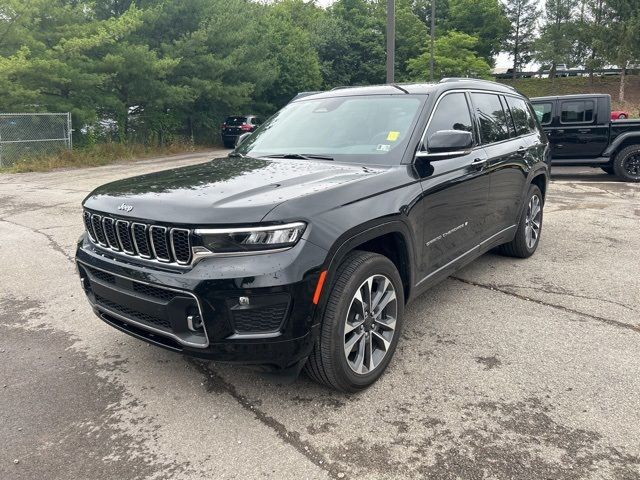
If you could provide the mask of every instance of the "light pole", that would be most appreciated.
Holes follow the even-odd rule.
[[[434,79],[434,51],[435,29],[435,0],[431,0],[431,17],[430,40],[430,80],[433,81]]]
[[[387,0],[387,26],[386,31],[387,35],[386,42],[387,51],[386,64],[386,79],[387,83],[394,83],[394,72],[395,50],[395,0]]]

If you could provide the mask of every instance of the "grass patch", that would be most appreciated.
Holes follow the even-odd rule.
[[[530,98],[542,96],[595,93],[602,93],[612,95],[612,109],[627,110],[633,119],[640,117],[640,75],[629,75],[626,77],[625,96],[626,102],[618,102],[620,76],[595,77],[591,80],[587,77],[559,77],[552,80],[545,78],[524,78],[515,80],[501,79],[500,82],[513,86]]]
[[[183,153],[195,151],[205,148],[195,146],[189,142],[177,142],[162,146],[149,146],[142,144],[136,144],[109,142],[86,147],[75,148],[71,150],[62,150],[56,153],[42,156],[26,157],[18,160],[12,165],[0,168],[0,173],[44,172],[64,168],[80,168],[101,166],[119,162],[133,161],[150,157]]]

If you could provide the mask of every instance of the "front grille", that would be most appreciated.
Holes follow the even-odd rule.
[[[136,282],[132,282],[133,290],[138,293],[151,297],[158,299],[167,301],[172,299],[176,296],[175,292]]]
[[[259,308],[243,310],[239,309],[233,311],[233,319],[235,330],[239,333],[248,333],[269,332],[276,331],[280,326],[286,313],[287,307],[287,303],[266,306]]]
[[[129,255],[147,259],[152,259],[167,263],[176,263],[180,265],[188,265],[192,259],[190,230],[186,229],[136,223],[84,211],[83,220],[90,239],[93,242],[117,252],[124,252]]]

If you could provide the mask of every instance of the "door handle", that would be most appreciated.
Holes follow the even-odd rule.
[[[526,147],[522,146],[521,146],[517,149],[516,153],[519,155],[523,156],[526,152],[527,151]]]
[[[478,167],[482,167],[488,160],[488,158],[475,158],[472,163],[472,165]]]
[[[555,131],[559,134],[563,134],[564,132],[564,130],[562,129]]]
[[[582,134],[590,133],[592,131],[589,129],[579,129],[578,132]]]

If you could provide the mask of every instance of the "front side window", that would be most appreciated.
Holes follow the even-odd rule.
[[[355,95],[315,99],[302,98],[287,105],[268,120],[237,149],[238,153],[256,157],[308,155],[329,157],[337,161],[391,165],[400,163],[421,109],[426,99],[427,95]]]
[[[561,123],[587,123],[593,121],[594,109],[594,103],[591,99],[587,101],[567,101],[561,102]]]
[[[541,125],[549,125],[552,120],[552,102],[545,102],[543,103],[537,103],[533,104],[533,108],[536,114]]]
[[[443,130],[456,130],[467,131],[473,133],[473,126],[465,94],[463,93],[446,94],[442,97],[437,105],[429,124],[425,138],[427,144],[429,139],[435,132]]]
[[[535,131],[535,121],[532,116],[527,104],[523,99],[507,96],[506,98],[513,120],[517,136],[524,135]]]
[[[483,144],[492,143],[508,139],[509,135],[508,121],[498,95],[481,93],[472,93],[471,95],[477,119],[479,123],[481,139]]]

